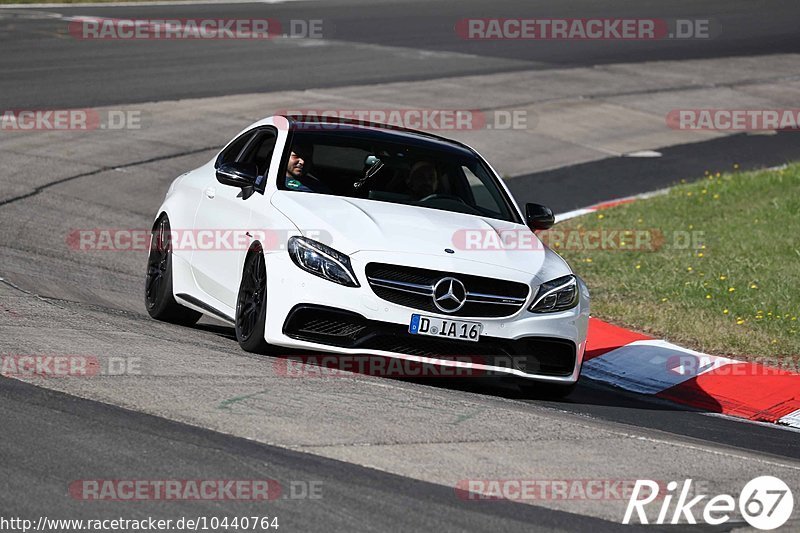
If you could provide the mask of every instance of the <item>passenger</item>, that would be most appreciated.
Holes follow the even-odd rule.
[[[437,192],[439,183],[438,176],[435,166],[431,163],[427,161],[417,161],[412,167],[406,180],[406,184],[409,191],[415,200],[421,200]]]

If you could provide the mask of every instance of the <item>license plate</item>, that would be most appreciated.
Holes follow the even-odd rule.
[[[413,334],[430,336],[476,342],[478,341],[482,330],[482,323],[447,319],[425,316],[424,315],[412,314],[411,321],[409,327],[409,333]]]

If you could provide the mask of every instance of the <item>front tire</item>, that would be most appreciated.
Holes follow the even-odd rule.
[[[265,340],[266,308],[266,269],[263,251],[259,248],[249,255],[246,259],[236,305],[235,331],[237,340],[243,350],[254,353],[265,353],[270,349]]]
[[[172,270],[172,255],[170,225],[167,215],[162,215],[155,224],[151,234],[150,250],[147,265],[147,272],[145,284],[145,305],[150,316],[155,319],[180,325],[189,326],[193,325],[201,318],[202,314],[177,303],[173,295]]]

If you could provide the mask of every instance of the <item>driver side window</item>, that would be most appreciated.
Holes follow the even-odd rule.
[[[249,141],[253,136],[253,132],[251,131],[244,134],[228,145],[228,147],[219,155],[215,166],[218,168],[222,165],[235,162],[242,151]]]
[[[255,163],[259,176],[265,176],[268,172],[277,139],[277,134],[272,128],[265,128],[256,132],[254,137],[246,146],[237,161],[248,163]]]

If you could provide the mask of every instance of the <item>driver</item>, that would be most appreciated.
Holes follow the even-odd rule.
[[[411,193],[415,200],[421,200],[437,192],[439,183],[438,176],[435,166],[428,161],[417,161],[412,167],[406,180],[406,184],[410,193]]]
[[[313,145],[307,144],[299,144],[293,146],[291,151],[286,170],[285,185],[287,189],[304,192],[314,192],[328,194],[332,193],[329,187],[308,172],[308,167],[307,163],[311,163],[313,156]]]

